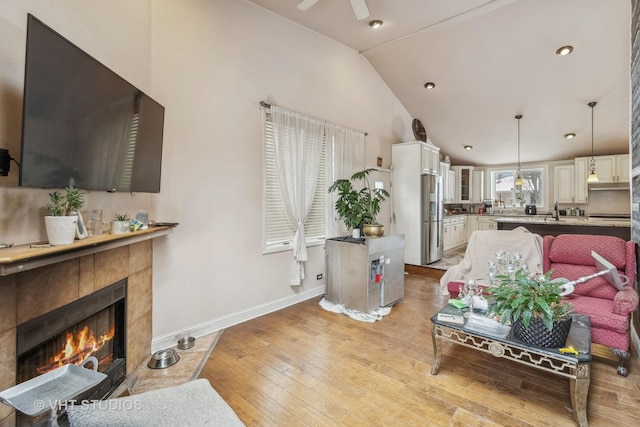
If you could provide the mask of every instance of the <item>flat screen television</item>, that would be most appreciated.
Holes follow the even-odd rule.
[[[28,187],[53,188],[75,187],[88,190],[156,193],[160,191],[164,116],[164,107],[33,16],[28,15],[23,110],[20,185]]]

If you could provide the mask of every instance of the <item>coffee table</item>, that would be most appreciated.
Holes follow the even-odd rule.
[[[438,313],[454,315],[463,315],[465,311],[450,306],[446,306],[431,317],[432,327],[432,335],[435,355],[431,371],[432,375],[436,376],[442,356],[442,342],[446,341],[491,354],[496,357],[507,359],[537,369],[545,371],[568,378],[570,382],[570,397],[575,420],[582,427],[588,425],[586,412],[587,398],[590,380],[591,342],[590,320],[588,316],[580,314],[572,314],[572,324],[566,345],[574,348],[580,354],[576,355],[570,353],[562,354],[558,349],[534,347],[521,341],[510,333],[504,338],[498,337],[466,329],[464,325],[438,320]]]

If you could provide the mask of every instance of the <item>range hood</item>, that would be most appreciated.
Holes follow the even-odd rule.
[[[595,182],[597,183],[588,183],[588,189],[591,191],[630,191],[630,186],[629,182],[619,183],[601,183]]]

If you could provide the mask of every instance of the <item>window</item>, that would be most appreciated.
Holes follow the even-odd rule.
[[[263,200],[264,223],[263,252],[273,252],[290,249],[292,247],[295,230],[288,217],[278,183],[278,176],[277,172],[273,131],[273,123],[267,109],[263,109],[264,139],[264,156],[263,177],[264,181]],[[321,157],[318,180],[311,208],[304,225],[305,229],[306,242],[308,246],[318,245],[324,242],[326,226],[326,203],[327,198],[326,165],[326,138],[323,134],[310,137],[320,139],[323,147]]]
[[[514,182],[517,176],[517,171],[514,169],[489,169],[490,175],[491,194],[493,199],[504,202],[504,207],[519,207],[530,204],[540,207],[545,207],[545,194],[544,190],[546,181],[547,171],[546,165],[541,167],[525,168],[521,169],[521,177],[524,183],[520,186],[515,186]]]

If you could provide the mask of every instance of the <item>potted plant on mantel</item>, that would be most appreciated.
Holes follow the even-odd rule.
[[[487,293],[495,298],[495,304],[489,309],[498,315],[503,324],[508,320],[512,321],[513,332],[516,337],[529,344],[540,347],[553,348],[564,347],[570,328],[572,319],[571,317],[572,305],[563,301],[560,295],[562,291],[561,282],[551,280],[551,270],[544,274],[531,275],[523,270],[518,270],[513,277],[505,275],[495,276],[498,281],[496,286],[487,288]]]
[[[122,214],[116,213],[111,224],[111,234],[123,234],[131,232],[130,228],[131,222],[129,215],[126,213]]]
[[[385,189],[377,188],[371,188],[367,176],[376,169],[366,169],[352,175],[349,179],[337,179],[329,188],[329,193],[336,191],[338,192],[338,198],[335,204],[335,209],[338,216],[350,230],[362,230],[366,236],[378,237],[383,235],[384,231],[383,225],[378,224],[376,218],[381,208],[381,203],[390,195]],[[358,190],[353,185],[362,180],[364,187]]]
[[[84,196],[76,187],[66,187],[66,194],[56,191],[49,193],[50,201],[47,205],[47,209],[51,215],[45,217],[45,225],[49,244],[53,246],[72,244],[78,231],[78,226],[79,210],[84,204]]]

